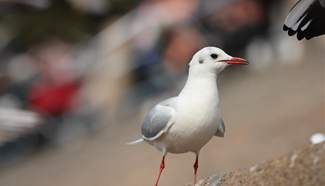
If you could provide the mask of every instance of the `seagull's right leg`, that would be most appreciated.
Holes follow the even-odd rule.
[[[163,169],[164,171],[165,165],[165,158],[166,154],[164,154],[161,162],[160,167],[159,174],[154,186],[158,186],[158,183],[160,179]]]
[[[196,184],[197,178],[197,172],[199,164],[199,152],[196,152],[196,157],[195,162],[193,166],[194,170],[194,186]]]

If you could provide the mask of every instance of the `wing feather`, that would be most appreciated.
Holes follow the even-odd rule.
[[[164,101],[158,104],[153,108],[150,111],[145,117],[141,130],[142,134],[142,136],[145,140],[152,141],[160,137],[163,133],[167,132],[174,122],[175,110],[175,104],[176,98],[171,98],[169,99]]]
[[[283,28],[284,31],[288,31],[288,35],[291,36],[297,33],[297,39],[300,40],[304,38],[309,39],[320,35],[325,34],[325,26],[324,28],[325,20],[325,0],[299,0],[293,7],[290,11],[285,21]]]

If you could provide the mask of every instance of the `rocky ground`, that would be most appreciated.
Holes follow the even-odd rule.
[[[241,170],[230,172],[223,175],[214,175],[200,181],[196,186],[232,186],[237,185],[246,186],[257,186],[261,185],[266,186],[296,186],[300,185],[309,186],[325,186],[325,142],[315,145],[311,145],[304,149],[295,151],[279,158]]]

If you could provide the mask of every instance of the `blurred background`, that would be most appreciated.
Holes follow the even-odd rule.
[[[139,1],[125,0],[0,0],[0,186],[7,186],[116,186],[140,186],[153,184],[159,167],[161,155],[157,150],[146,144],[128,147],[125,143],[139,138],[141,122],[146,111],[159,101],[177,94],[185,83],[188,68],[187,64],[196,51],[205,46],[217,46],[234,56],[246,58],[250,61],[250,66],[230,67],[218,78],[224,120],[227,128],[225,138],[215,138],[201,151],[199,177],[203,178],[213,174],[251,166],[276,157],[308,144],[310,136],[316,132],[325,132],[325,36],[306,41],[298,41],[282,32],[282,25],[288,11],[295,1],[291,0],[143,0]],[[161,180],[161,185],[183,185],[192,181],[192,166],[194,159],[193,154],[171,155],[167,159],[165,171]]]

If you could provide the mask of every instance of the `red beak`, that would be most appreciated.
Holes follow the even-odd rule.
[[[248,61],[244,59],[235,57],[233,57],[229,60],[221,60],[221,61],[229,64],[242,65],[248,65]]]

